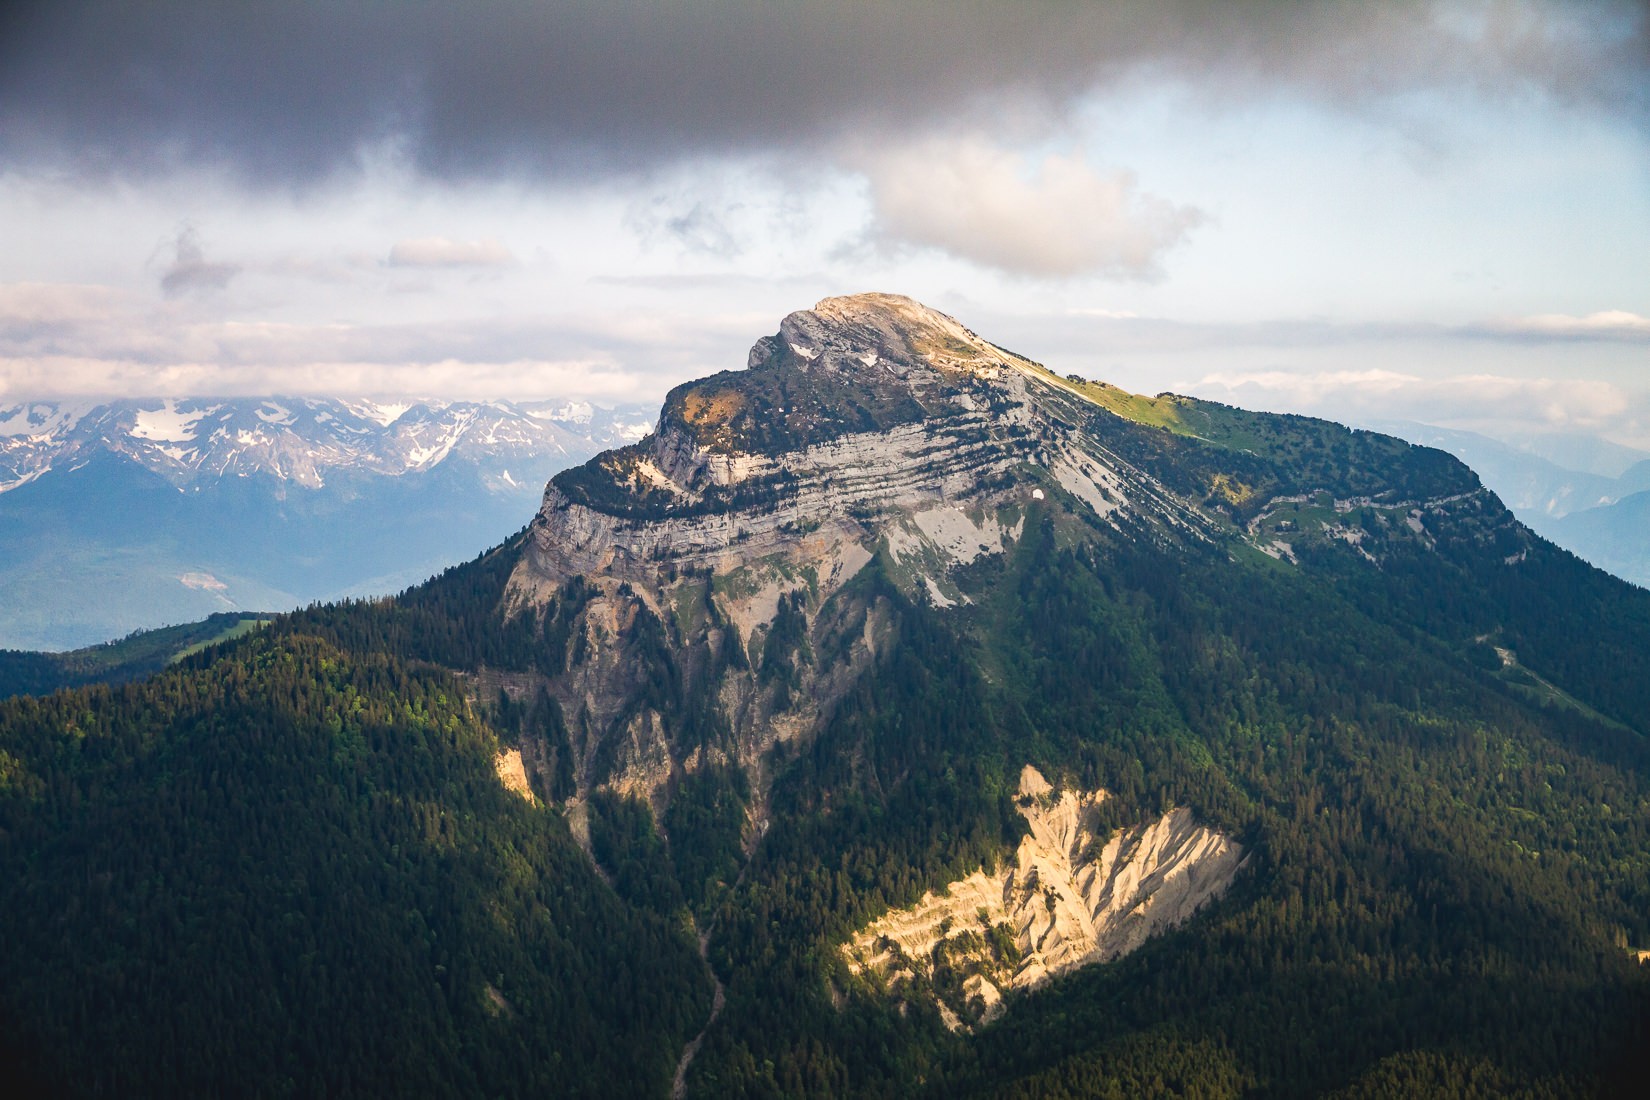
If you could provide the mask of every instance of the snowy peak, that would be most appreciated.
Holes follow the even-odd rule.
[[[427,472],[452,459],[495,470],[489,482],[512,490],[521,486],[508,467],[551,457],[572,458],[641,438],[650,424],[636,408],[599,409],[586,403],[564,402],[533,405],[428,401],[371,402],[308,398],[269,397],[224,399],[131,399],[90,406],[36,401],[0,409],[0,492],[19,487],[57,468],[70,468],[101,452],[125,457],[184,490],[225,477],[265,476],[306,488],[320,488],[334,474],[389,476]]]
[[[0,407],[0,438],[28,438],[53,435],[70,426],[94,406],[52,402],[32,402],[8,407]]]
[[[162,443],[195,443],[203,422],[222,406],[189,401],[164,400],[156,407],[137,407],[131,412],[129,434],[134,439]]]

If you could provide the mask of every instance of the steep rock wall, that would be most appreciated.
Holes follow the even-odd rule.
[[[895,296],[868,295],[827,301],[786,318],[779,333],[756,343],[748,371],[723,373],[671,392],[653,436],[559,477],[548,486],[505,596],[510,613],[547,616],[570,581],[594,592],[573,624],[566,673],[549,686],[568,716],[581,792],[604,784],[655,798],[672,773],[709,753],[734,759],[762,786],[760,754],[775,742],[807,737],[830,704],[875,657],[870,638],[820,657],[820,611],[879,553],[897,585],[943,608],[968,600],[950,579],[954,567],[1013,546],[1031,503],[1062,487],[1106,524],[1151,522],[1165,529],[1196,529],[1195,513],[1078,429],[1082,403],[1031,363],[982,340],[950,318]],[[669,712],[647,696],[646,683],[663,675],[689,694],[714,695],[726,738],[710,747],[674,743]],[[800,608],[810,644],[782,695],[755,672],[783,599]],[[650,615],[682,659],[666,674],[651,666],[629,622]]]
[[[549,687],[570,719],[580,792],[604,784],[655,796],[675,771],[718,753],[759,775],[759,753],[776,742],[808,737],[834,699],[870,662],[875,647],[863,645],[821,655],[819,616],[874,558],[906,594],[944,608],[969,601],[954,578],[958,566],[1011,548],[1036,502],[1102,532],[1186,543],[1246,538],[1267,553],[1285,554],[1275,528],[1294,522],[1269,508],[1246,530],[1208,501],[1249,492],[1215,468],[1208,485],[1175,473],[1182,452],[1207,455],[1207,439],[1143,428],[1108,409],[1087,389],[979,338],[955,320],[902,297],[875,294],[830,299],[786,317],[777,334],[757,341],[747,370],[714,375],[671,391],[652,436],[557,476],[548,487],[506,591],[506,613],[545,618],[571,582],[595,591],[572,624],[565,671]],[[757,671],[782,604],[803,616],[803,644],[781,691]],[[714,698],[715,744],[679,736],[684,700]],[[1363,540],[1348,535],[1336,544],[1374,561]]]

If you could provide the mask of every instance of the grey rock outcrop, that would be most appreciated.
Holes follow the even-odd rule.
[[[603,784],[653,797],[686,756],[669,744],[668,719],[654,707],[634,707],[636,663],[628,648],[636,615],[651,616],[682,650],[738,651],[745,660],[682,673],[716,678],[698,689],[713,696],[739,765],[759,774],[761,753],[776,741],[808,736],[818,716],[874,655],[877,616],[871,608],[856,641],[829,659],[802,660],[781,700],[756,673],[772,623],[785,600],[803,616],[811,639],[825,604],[879,554],[904,589],[945,607],[967,599],[951,580],[954,567],[1012,546],[1042,488],[1066,487],[1109,523],[1136,518],[1193,529],[1197,519],[1147,477],[1072,428],[1074,399],[1043,368],[977,337],[954,319],[898,296],[876,294],[830,299],[787,317],[776,334],[756,342],[748,370],[717,375],[673,390],[650,437],[553,479],[531,527],[506,597],[514,614],[550,615],[570,583],[580,586],[586,606],[575,626],[584,665],[550,687],[576,726],[581,790]]]
[[[1168,396],[1151,399],[1064,377],[981,338],[954,319],[897,295],[834,297],[791,315],[752,348],[748,367],[682,385],[668,394],[653,433],[551,480],[505,593],[510,614],[572,618],[567,673],[548,687],[572,722],[580,793],[603,784],[661,800],[668,777],[705,759],[724,758],[743,767],[762,791],[762,754],[776,742],[808,738],[837,697],[875,657],[880,621],[876,607],[833,607],[833,600],[873,560],[907,596],[944,608],[968,603],[961,567],[1014,547],[1030,517],[1060,517],[1102,537],[1251,547],[1291,561],[1300,530],[1380,564],[1349,527],[1325,521],[1317,501],[1346,495],[1283,481],[1258,489],[1229,470],[1267,477],[1266,430],[1232,420],[1249,414]],[[660,676],[679,688],[678,701],[721,732],[675,744],[670,713],[645,689],[648,637],[666,637],[685,662]],[[1369,521],[1406,538],[1405,509],[1445,506],[1456,496],[1427,500],[1389,495],[1359,505],[1381,513]],[[767,646],[781,612],[802,618],[778,633],[799,641],[796,654],[775,658]]]

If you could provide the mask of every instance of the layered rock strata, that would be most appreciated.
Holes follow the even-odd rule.
[[[579,795],[604,785],[660,799],[669,777],[710,757],[739,764],[762,791],[762,755],[777,742],[807,738],[843,691],[872,663],[890,623],[885,609],[835,600],[873,560],[906,596],[943,608],[969,603],[962,566],[1012,549],[1031,518],[1065,517],[1066,537],[1146,539],[1209,546],[1246,539],[1263,552],[1291,558],[1300,528],[1324,526],[1317,514],[1288,515],[1220,463],[1265,472],[1250,444],[1265,448],[1266,432],[1172,400],[1119,398],[1121,391],[1060,377],[977,336],[953,319],[903,297],[872,294],[827,300],[786,317],[777,333],[756,342],[747,369],[720,373],[673,389],[650,436],[555,477],[529,529],[505,595],[505,612],[538,619],[566,667],[544,685],[566,718]],[[1175,433],[1131,422],[1105,402],[1129,411],[1179,425]],[[1364,541],[1343,532],[1339,544],[1376,561]],[[1403,535],[1393,503],[1375,521]],[[1199,427],[1226,440],[1216,447],[1181,419],[1194,413]],[[682,738],[683,712],[692,712],[697,730]],[[769,646],[776,634],[792,653]]]
[[[786,318],[778,334],[757,342],[745,372],[728,372],[673,390],[652,436],[553,480],[532,526],[527,553],[513,581],[513,594],[524,603],[541,602],[569,576],[605,575],[655,585],[669,573],[695,569],[728,570],[771,553],[794,554],[806,539],[873,543],[887,518],[944,505],[991,506],[1030,499],[1031,469],[1041,468],[1103,517],[1128,509],[1184,513],[1142,474],[1070,429],[1072,397],[1034,364],[977,337],[953,319],[892,294],[829,299]]]
[[[864,618],[828,658],[820,656],[821,635],[846,628],[819,621],[830,600],[879,554],[900,587],[943,608],[966,600],[951,571],[985,554],[1002,553],[1021,536],[1029,506],[1060,485],[1108,520],[1178,508],[1144,476],[1072,429],[1071,397],[1034,364],[981,339],[951,318],[894,295],[835,298],[787,317],[776,335],[757,341],[745,371],[726,372],[672,390],[651,436],[559,476],[548,486],[506,596],[511,614],[555,615],[570,582],[581,591],[566,674],[547,685],[568,718],[580,792],[601,784],[656,798],[673,769],[693,763],[671,737],[671,718],[653,702],[637,706],[639,619],[656,621],[679,654],[739,652],[744,660],[688,660],[680,676],[718,681],[695,689],[711,692],[731,737],[702,751],[734,758],[762,785],[760,756],[775,742],[806,736],[832,702],[875,657],[881,623],[876,607],[836,610]],[[757,671],[782,605],[803,616],[806,641],[781,694]]]

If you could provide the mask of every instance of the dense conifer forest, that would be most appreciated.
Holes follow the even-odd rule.
[[[499,742],[450,675],[367,652],[347,653],[288,624],[140,683],[3,703],[4,752],[0,752],[0,901],[7,947],[0,960],[10,1072],[87,1095],[600,1095],[656,1093],[668,1083],[676,1049],[709,1008],[709,980],[677,920],[627,903],[603,886],[559,815],[502,789],[492,766]]]
[[[220,612],[198,622],[135,632],[118,640],[65,652],[0,650],[0,700],[22,694],[46,694],[64,688],[96,683],[122,683],[150,676],[186,655],[258,627],[270,616],[243,612]]]

